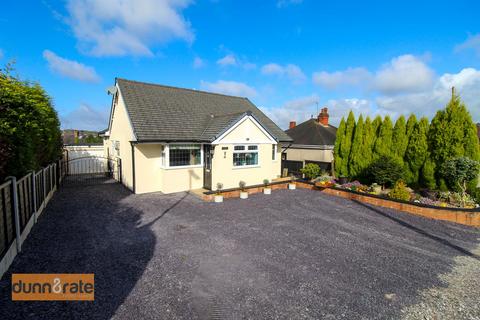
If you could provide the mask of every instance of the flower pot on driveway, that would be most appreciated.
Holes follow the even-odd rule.
[[[219,203],[223,202],[223,195],[215,195],[214,197],[214,201],[215,203]]]
[[[296,188],[296,184],[294,183],[289,183],[288,185],[288,189],[291,190],[295,190]]]
[[[264,188],[263,191],[264,194],[269,195],[271,194],[271,190],[273,189],[269,188]]]
[[[248,197],[248,192],[245,191],[241,191],[240,194],[240,198],[243,199],[247,199]]]

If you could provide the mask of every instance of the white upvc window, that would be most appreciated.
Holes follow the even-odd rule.
[[[162,160],[166,165],[165,167],[175,169],[175,168],[198,167],[203,166],[203,151],[202,144],[186,143],[173,143],[165,146],[163,149],[161,156]]]
[[[258,145],[235,145],[233,153],[233,167],[239,167],[258,166],[259,161],[258,156]]]

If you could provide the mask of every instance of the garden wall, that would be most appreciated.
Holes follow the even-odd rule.
[[[480,210],[476,209],[464,209],[433,207],[386,199],[375,196],[353,192],[336,188],[322,188],[321,192],[331,195],[362,202],[370,205],[393,209],[433,219],[448,221],[470,226],[480,227]],[[297,186],[312,189],[316,187],[308,183],[297,182]]]

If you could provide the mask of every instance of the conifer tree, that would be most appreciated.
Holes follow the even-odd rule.
[[[352,177],[357,177],[361,172],[364,167],[364,155],[362,154],[363,150],[363,145],[365,136],[363,116],[360,115],[355,128],[352,141],[352,145],[350,154],[349,159],[349,175]]]
[[[341,159],[339,168],[336,163],[336,170],[339,176],[349,176],[348,165],[349,158],[352,144],[352,140],[355,127],[355,120],[354,115],[351,110],[345,123],[345,131],[342,137],[338,151]]]
[[[381,156],[392,157],[391,151],[393,128],[391,120],[389,116],[385,116],[385,117],[378,130],[378,135],[374,145],[374,157],[375,159]]]
[[[406,123],[405,118],[403,115],[398,118],[396,122],[393,130],[392,139],[391,150],[392,154],[397,161],[403,165],[403,160],[408,144],[408,139],[406,129]]]
[[[417,119],[415,115],[413,114],[411,114],[408,119],[407,121],[406,128],[406,134],[408,139],[410,139],[410,137],[416,124],[417,124]]]
[[[343,160],[341,156],[340,150],[341,148],[342,142],[344,139],[345,132],[345,128],[346,124],[344,118],[342,117],[338,128],[336,132],[336,138],[334,148],[334,166],[335,172],[337,176],[341,175],[341,171],[344,165],[343,164]]]
[[[405,155],[405,176],[407,184],[419,185],[421,171],[422,167],[423,167],[428,156],[428,142],[427,137],[428,133],[429,123],[427,118],[423,117],[420,122],[415,125],[409,140],[408,146]]]
[[[421,176],[419,180],[420,184],[430,189],[436,189],[437,184],[435,174],[436,166],[434,161],[431,157],[429,152],[426,159],[426,160],[421,170]]]
[[[433,160],[437,168],[441,167],[446,160],[453,158],[464,156],[476,161],[480,160],[480,155],[478,138],[474,139],[475,133],[475,127],[470,114],[458,95],[456,95],[452,87],[452,97],[445,109],[437,112],[431,123],[428,136],[429,142],[429,149]],[[437,173],[436,175],[438,185],[444,185],[444,181],[443,182]]]

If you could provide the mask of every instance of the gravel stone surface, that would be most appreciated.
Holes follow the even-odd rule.
[[[423,218],[382,208],[377,208],[308,190],[274,190],[270,196],[261,194],[253,195],[247,200],[231,199],[219,204],[206,203],[187,193],[133,195],[118,183],[107,183],[93,186],[63,187],[57,192],[25,243],[22,252],[0,281],[0,311],[2,319],[289,319],[392,319],[426,317],[446,312],[450,315],[478,316],[478,273],[480,233],[478,229]],[[95,273],[95,302],[11,302],[11,273]],[[436,291],[441,299],[432,298]]]

